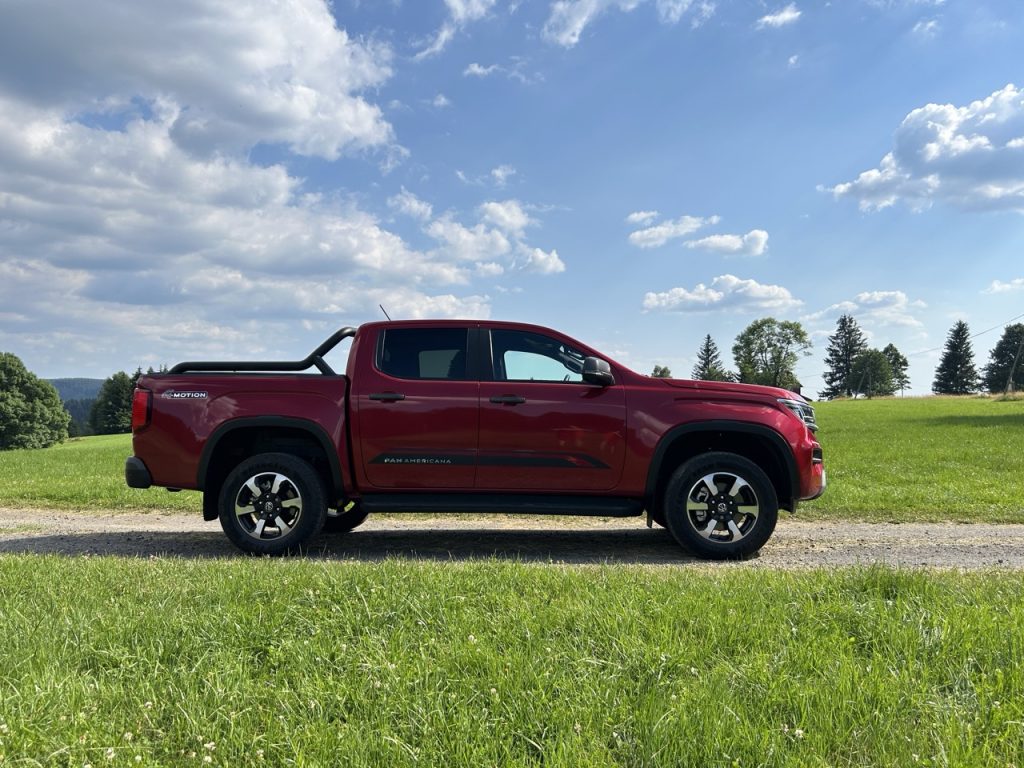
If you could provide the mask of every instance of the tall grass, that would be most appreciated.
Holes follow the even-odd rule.
[[[278,765],[426,766],[1009,765],[1024,761],[1024,585],[1018,576],[903,573],[886,569],[758,574],[600,567],[572,568],[510,564],[328,563],[247,559],[213,563],[21,556],[0,558],[0,765]]]

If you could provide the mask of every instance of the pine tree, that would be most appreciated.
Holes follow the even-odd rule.
[[[909,363],[906,357],[896,348],[894,344],[890,343],[881,351],[888,359],[892,373],[894,389],[899,389],[902,396],[904,390],[909,387],[910,381],[908,373],[908,369]]]
[[[1024,389],[1024,324],[1017,323],[1006,327],[1002,336],[996,346],[991,350],[989,364],[985,367],[983,377],[985,388],[991,393]]]
[[[970,339],[969,327],[965,321],[958,321],[949,332],[941,360],[931,389],[935,394],[956,395],[970,394],[977,391],[979,378],[974,362],[974,355]]]
[[[90,425],[95,435],[124,433],[131,432],[131,416],[134,385],[131,377],[124,372],[118,372],[105,380],[93,405],[90,415]]]
[[[655,365],[651,374],[650,373],[651,377],[662,378],[671,378],[671,370],[667,366]]]
[[[691,378],[695,380],[720,381],[732,381],[733,377],[722,365],[717,346],[709,334],[705,338],[698,352],[697,362],[692,370]]]
[[[867,343],[863,334],[853,316],[844,314],[838,319],[835,333],[830,337],[825,360],[827,370],[823,377],[826,387],[819,395],[822,399],[830,399],[842,396],[852,397],[856,381],[851,381],[854,362],[858,356],[867,350]]]

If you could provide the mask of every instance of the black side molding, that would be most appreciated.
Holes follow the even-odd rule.
[[[513,494],[444,494],[416,492],[406,493],[369,494],[362,496],[360,503],[363,509],[369,512],[438,513],[487,513],[621,517],[640,516],[643,510],[643,503],[640,499],[600,496],[569,496]]]

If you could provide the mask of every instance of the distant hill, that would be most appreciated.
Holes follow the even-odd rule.
[[[103,383],[103,379],[77,378],[59,378],[48,380],[57,390],[62,401],[77,400],[91,400],[96,398]]]

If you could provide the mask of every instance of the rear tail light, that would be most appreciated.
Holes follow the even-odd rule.
[[[148,426],[151,418],[151,412],[152,392],[146,389],[136,388],[134,392],[132,404],[132,417],[131,424],[132,432],[138,431]]]

